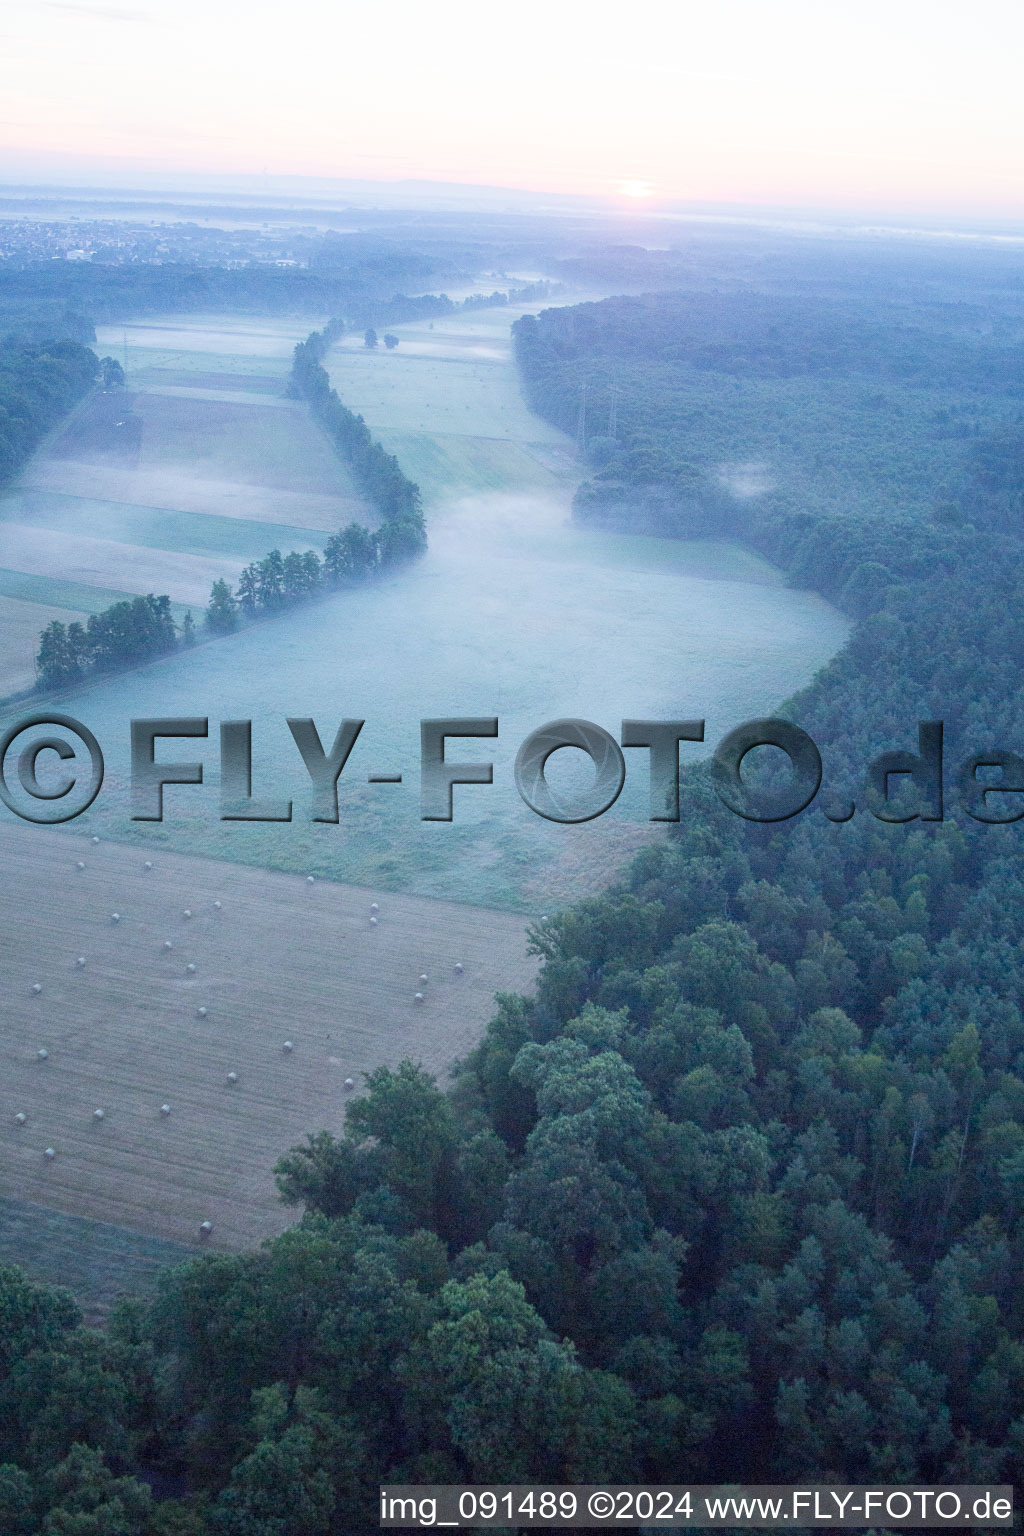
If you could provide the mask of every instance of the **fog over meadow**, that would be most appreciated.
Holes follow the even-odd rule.
[[[515,753],[529,731],[563,715],[590,719],[617,735],[622,717],[706,717],[709,747],[728,727],[769,710],[810,676],[844,641],[843,618],[814,595],[785,588],[768,565],[731,546],[677,543],[584,531],[570,524],[567,497],[493,493],[459,499],[433,513],[427,557],[385,581],[336,596],[134,673],[96,684],[64,698],[61,707],[93,729],[108,756],[108,787],[76,828],[169,841],[176,847],[488,904],[529,906],[578,893],[610,876],[630,846],[661,831],[648,823],[647,753],[627,752],[627,782],[617,805],[599,821],[569,828],[545,823],[521,802],[511,777]],[[131,717],[209,716],[209,742],[163,742],[158,755],[166,759],[202,759],[208,766],[204,788],[168,789],[165,826],[155,828],[127,820],[128,724]],[[498,740],[448,743],[449,759],[494,761],[494,786],[456,788],[453,824],[419,821],[419,720],[425,716],[499,716]],[[293,799],[293,824],[252,826],[218,821],[216,722],[239,717],[253,720],[254,794]],[[284,721],[309,715],[328,746],[343,715],[367,721],[340,782],[340,825],[310,826],[308,778]],[[368,773],[402,772],[403,785],[367,785]],[[551,771],[557,783],[573,777],[556,759]],[[587,761],[573,748],[558,755]]]

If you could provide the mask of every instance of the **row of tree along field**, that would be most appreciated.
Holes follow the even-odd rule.
[[[344,332],[344,322],[337,318],[296,345],[288,393],[305,401],[348,468],[357,487],[376,510],[381,520],[375,531],[354,521],[328,539],[322,560],[313,550],[283,555],[278,549],[243,569],[234,593],[225,581],[215,582],[206,616],[206,627],[221,634],[235,627],[239,614],[250,620],[265,617],[351,582],[365,581],[423,553],[427,542],[419,489],[402,471],[397,459],[373,438],[363,418],[347,408],[331,385],[322,361],[333,342]]]
[[[1024,1476],[1024,972],[1020,828],[956,819],[887,824],[862,811],[836,825],[814,808],[792,822],[757,826],[724,810],[700,766],[683,773],[680,822],[603,893],[534,928],[542,969],[535,997],[503,997],[482,1041],[443,1090],[412,1062],[372,1073],[344,1122],[285,1154],[277,1170],[283,1197],[305,1209],[299,1225],[255,1253],[205,1256],[165,1274],[154,1303],[124,1303],[102,1335],[83,1329],[67,1296],[0,1272],[0,1525],[5,1532],[120,1531],[147,1536],[297,1536],[374,1530],[380,1482],[1019,1482]],[[916,721],[943,717],[957,750],[1024,743],[1024,554],[1015,463],[1021,440],[1012,393],[980,391],[969,367],[958,398],[951,371],[942,408],[913,397],[930,382],[903,382],[905,432],[945,408],[985,422],[936,463],[922,512],[880,502],[801,508],[753,497],[731,512],[798,579],[846,595],[856,625],[847,648],[786,710],[823,748],[826,784],[858,800],[857,771],[883,748],[916,745]],[[711,475],[721,440],[722,371],[700,358],[710,422],[681,432],[625,343],[567,351],[564,314],[539,319],[533,399],[557,421],[599,368],[617,387],[621,445]],[[858,398],[879,388],[898,340],[869,316],[859,337]],[[806,381],[807,336],[779,307],[772,365]],[[727,350],[739,438],[762,362],[742,369],[734,336]],[[649,481],[619,465],[618,517],[642,516]],[[813,452],[798,418],[810,395],[802,388],[772,430]],[[650,316],[657,335],[671,334],[676,298]],[[921,460],[913,442],[888,459],[908,475]],[[989,795],[992,814],[1016,815],[1020,795]],[[874,580],[848,588],[855,569],[874,562]],[[820,374],[825,409],[837,394]]]
[[[211,636],[232,632],[240,621],[268,617],[294,605],[380,573],[418,555],[427,545],[418,487],[403,474],[397,460],[373,439],[363,420],[343,406],[320,362],[334,338],[341,334],[343,323],[335,320],[296,346],[289,392],[306,401],[349,468],[355,482],[381,518],[375,531],[354,522],[329,538],[322,558],[313,550],[283,554],[277,549],[243,569],[235,591],[224,579],[214,582],[203,625]],[[107,672],[148,661],[195,643],[196,631],[190,612],[178,630],[171,615],[169,597],[152,595],[119,601],[83,624],[52,621],[42,633],[36,661],[40,688],[68,686],[93,673]],[[100,366],[90,352],[94,372]]]

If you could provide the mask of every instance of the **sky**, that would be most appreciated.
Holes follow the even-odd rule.
[[[975,216],[1024,218],[1024,98],[1019,77],[1024,51],[1024,4],[1017,0],[679,0],[521,0],[509,7],[473,0],[103,0],[5,0],[0,13],[0,177],[6,181],[60,180],[101,184],[105,170],[156,172],[450,181],[603,197],[634,207],[694,201]]]

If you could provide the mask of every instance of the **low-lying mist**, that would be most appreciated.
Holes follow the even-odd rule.
[[[593,890],[644,840],[663,832],[649,821],[646,752],[627,752],[627,781],[619,801],[603,818],[575,827],[545,823],[520,800],[511,775],[515,754],[528,732],[560,716],[588,718],[617,735],[622,717],[703,717],[707,719],[706,748],[683,747],[683,759],[711,746],[728,727],[765,712],[800,685],[844,642],[845,620],[816,596],[786,588],[771,567],[735,545],[613,536],[573,526],[567,496],[486,494],[452,500],[433,511],[430,552],[419,562],[380,582],[337,595],[131,674],[95,684],[61,700],[61,709],[88,724],[105,747],[108,783],[94,807],[73,826],[271,866],[495,905],[538,908]],[[198,715],[210,717],[210,740],[164,743],[159,755],[169,760],[201,758],[206,765],[206,784],[168,789],[163,825],[131,822],[128,815],[128,721],[133,717]],[[494,785],[456,788],[454,823],[424,823],[419,818],[419,719],[430,716],[499,716],[498,740],[448,742],[448,758],[494,762]],[[251,717],[255,795],[291,798],[292,823],[258,825],[218,821],[217,721]],[[287,727],[286,716],[312,716],[328,745],[343,715],[366,723],[339,784],[340,825],[314,825],[309,821],[309,780]],[[402,772],[402,785],[368,785],[368,774]],[[554,776],[572,778],[570,760],[553,764]]]

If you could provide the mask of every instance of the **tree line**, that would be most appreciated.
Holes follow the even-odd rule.
[[[494,291],[489,294],[472,294],[457,302],[444,293],[409,296],[399,292],[389,299],[378,299],[347,312],[347,325],[351,330],[359,330],[439,318],[461,312],[533,302],[546,298],[554,291],[556,285],[547,280],[539,280],[517,287]]]
[[[208,630],[216,635],[232,631],[241,617],[250,620],[264,618],[342,586],[388,571],[423,552],[427,541],[419,488],[403,473],[396,458],[374,439],[363,419],[344,406],[321,363],[330,346],[345,330],[345,321],[336,318],[295,346],[289,394],[306,401],[349,469],[358,488],[376,508],[382,521],[374,531],[354,521],[328,538],[322,559],[314,550],[284,554],[276,549],[244,568],[234,590],[223,579],[214,583],[204,621]]]
[[[94,353],[78,342],[70,340],[31,343],[8,339],[0,344],[0,487],[8,483],[27,461],[41,440],[88,391],[94,382],[100,365]]]
[[[116,602],[101,612],[91,615],[84,626],[77,620],[67,625],[54,619],[42,633],[36,661],[39,686],[43,688],[70,686],[93,673],[104,673],[157,658],[175,650],[180,645],[189,646],[195,643],[195,627],[190,612],[186,613],[179,630],[172,616],[169,596],[150,594]]]

